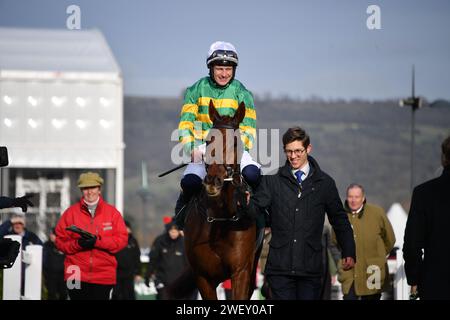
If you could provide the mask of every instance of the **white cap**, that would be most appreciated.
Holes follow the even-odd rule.
[[[231,43],[222,41],[217,41],[212,44],[211,44],[210,48],[208,52],[207,58],[211,56],[212,55],[214,51],[219,50],[233,51],[234,52],[237,54],[237,52],[235,48]]]

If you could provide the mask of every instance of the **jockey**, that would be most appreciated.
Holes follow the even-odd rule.
[[[235,47],[229,42],[217,41],[210,46],[207,56],[206,63],[209,70],[209,76],[202,78],[186,90],[178,128],[180,141],[183,145],[184,151],[191,156],[191,160],[186,169],[180,184],[182,189],[175,208],[176,222],[182,229],[184,222],[184,208],[194,194],[201,190],[202,182],[206,175],[205,165],[202,159],[205,152],[205,141],[212,124],[208,112],[209,103],[212,98],[215,107],[221,116],[234,116],[240,102],[244,102],[246,109],[246,114],[239,126],[244,149],[241,161],[241,173],[248,184],[254,189],[259,183],[261,174],[259,164],[253,160],[248,152],[252,147],[256,137],[256,114],[252,93],[246,89],[242,83],[235,79],[235,75],[238,64],[238,56]]]

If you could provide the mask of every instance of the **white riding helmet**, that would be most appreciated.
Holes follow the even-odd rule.
[[[231,43],[222,41],[216,41],[210,46],[207,57],[206,61],[208,69],[212,65],[221,65],[237,67],[238,63],[238,57],[237,52],[235,48]]]

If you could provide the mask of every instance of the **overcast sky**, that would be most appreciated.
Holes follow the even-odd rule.
[[[229,41],[237,47],[240,61],[236,77],[249,89],[260,96],[270,93],[273,97],[285,95],[304,99],[314,95],[324,98],[361,98],[370,99],[403,97],[410,94],[410,76],[412,63],[416,65],[416,93],[430,100],[441,98],[450,99],[450,1],[444,0],[414,1],[406,0],[384,1],[346,0],[274,1],[254,0],[200,1],[96,0],[92,1],[38,0],[0,0],[0,27],[66,28],[66,8],[73,3],[81,8],[81,29],[98,28],[103,32],[121,68],[125,81],[125,94],[147,96],[179,96],[185,88],[208,73],[205,64],[206,54],[210,44],[217,40]],[[370,15],[366,11],[369,5],[379,5],[381,29],[369,30],[366,23]]]

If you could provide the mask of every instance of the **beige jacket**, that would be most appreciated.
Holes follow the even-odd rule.
[[[354,281],[356,295],[361,296],[377,294],[382,292],[388,275],[387,257],[395,244],[395,236],[391,225],[383,209],[375,205],[366,203],[360,213],[353,215],[346,204],[346,209],[348,213],[348,217],[353,229],[354,236],[356,247],[356,263],[354,268],[344,271],[340,262],[338,279],[342,285],[342,292],[347,295]],[[336,243],[335,235],[333,233],[333,241]]]

